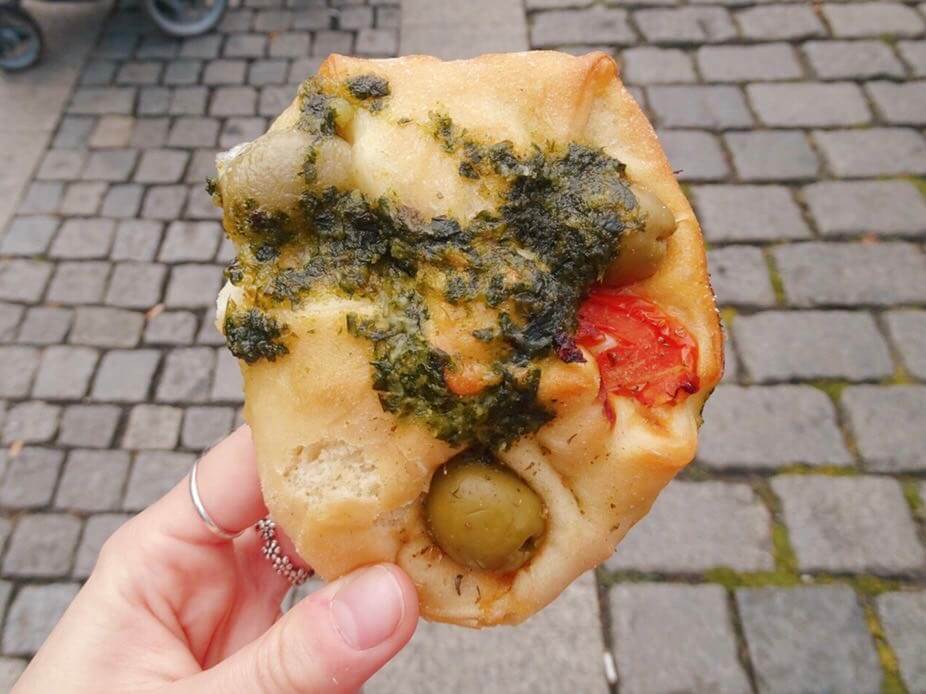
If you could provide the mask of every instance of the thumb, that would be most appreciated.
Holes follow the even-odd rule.
[[[178,692],[237,694],[264,692],[278,694],[309,694],[317,692],[354,692],[406,644],[414,632],[418,616],[417,592],[408,576],[395,565],[382,564],[361,569],[336,581],[298,603],[261,637],[218,665],[179,684]]]

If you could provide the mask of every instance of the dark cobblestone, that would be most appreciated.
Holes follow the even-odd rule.
[[[904,68],[887,43],[880,41],[811,41],[803,44],[803,51],[817,76],[823,79],[853,79],[879,77],[888,77],[895,78],[904,76]]]
[[[77,450],[70,452],[66,461],[55,499],[55,506],[60,509],[87,512],[112,510],[119,508],[123,488],[129,468],[129,455],[123,451]]]
[[[771,570],[773,566],[769,513],[748,485],[712,481],[696,482],[674,481],[661,493],[649,514],[632,529],[607,564],[609,569],[672,573],[697,573],[720,567],[727,567],[739,571]]]
[[[894,346],[899,352],[907,371],[915,377],[926,382],[926,311],[918,310],[898,310],[889,312],[885,318]]]
[[[868,469],[879,471],[926,470],[926,458],[923,453],[926,442],[926,386],[904,385],[891,387],[869,386],[849,387],[843,394],[842,403],[847,413],[859,451]]]
[[[622,691],[638,694],[677,691],[750,692],[749,682],[736,655],[737,648],[725,592],[720,586],[657,584],[641,583],[617,586],[611,590],[610,601],[615,652]],[[685,648],[665,649],[664,644],[684,639]]]
[[[73,405],[65,408],[61,421],[58,442],[67,446],[91,448],[107,448],[112,444],[114,436],[120,417],[121,411],[118,407],[106,405]]]
[[[54,344],[63,342],[70,329],[73,318],[73,310],[62,308],[40,306],[31,308],[27,311],[19,332],[18,342],[37,344]]]
[[[58,420],[60,412],[60,407],[43,402],[29,401],[13,405],[6,414],[3,429],[3,439],[5,443],[10,444],[17,441],[27,443],[40,443],[47,442],[53,439],[58,427]]]
[[[926,632],[926,592],[919,591],[907,593],[887,593],[876,597],[877,608],[887,637],[898,659],[901,674],[909,691],[926,691],[926,659],[919,636]]]
[[[838,177],[855,178],[881,176],[920,174],[926,173],[926,140],[917,130],[906,128],[872,128],[859,130],[814,131],[814,138],[832,172]]]
[[[737,132],[725,134],[725,139],[732,156],[735,168],[743,181],[771,181],[813,179],[817,174],[819,169],[818,159],[809,144],[806,136],[802,132],[768,130],[752,132]]]
[[[784,520],[790,530],[790,539],[795,551],[799,568],[804,571],[857,572],[887,574],[897,574],[926,568],[926,555],[917,538],[915,527],[904,502],[900,486],[895,480],[871,477],[794,476],[784,475],[772,479],[772,488],[781,500]]]
[[[788,189],[780,186],[751,186],[713,185],[709,186],[697,186],[692,189],[693,197],[705,235],[709,241],[753,241],[799,239],[810,237],[810,230],[802,218],[800,210]]]
[[[874,693],[880,691],[881,671],[873,642],[866,628],[863,613],[851,588],[838,586],[814,587],[741,589],[736,591],[736,599],[759,689],[770,694],[798,691]]]
[[[800,78],[803,73],[795,51],[790,45],[783,43],[771,43],[752,46],[703,46],[697,50],[698,65],[702,76],[708,81],[717,82],[744,82],[754,80],[786,80]]]
[[[827,181],[815,183],[804,188],[803,193],[818,228],[825,235],[855,235],[860,234],[926,236],[926,201],[916,188],[907,181],[850,181],[843,182]]]
[[[748,372],[757,382],[771,382],[798,379],[846,379],[856,381],[885,378],[893,374],[893,365],[887,346],[870,314],[858,312],[834,311],[768,311],[751,316],[738,316],[733,326],[739,353]]]
[[[6,471],[0,491],[0,504],[6,507],[16,509],[43,507],[50,504],[63,458],[63,453],[57,450],[27,446],[16,456],[11,456],[5,452],[0,455],[7,456]]]
[[[745,387],[724,385],[717,388],[705,408],[698,459],[711,468],[771,468],[800,463],[811,465],[846,465],[852,462],[837,424],[834,406],[824,393],[810,386]]]
[[[826,34],[822,22],[809,5],[796,6],[783,4],[754,7],[738,11],[735,15],[736,21],[744,35],[749,38],[763,40],[785,39],[790,40],[807,38]]]
[[[648,102],[657,119],[657,123],[662,127],[686,127],[718,129],[746,127],[752,125],[752,119],[741,91],[736,87],[726,85],[722,86],[656,86],[647,88]]]

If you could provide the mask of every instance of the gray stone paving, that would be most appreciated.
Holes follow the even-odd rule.
[[[926,690],[926,6],[910,2],[779,3],[761,0],[240,0],[218,32],[186,41],[163,40],[134,9],[123,7],[104,20],[80,18],[87,47],[51,48],[49,64],[21,79],[0,78],[0,143],[12,162],[0,173],[0,691],[6,691],[88,574],[104,540],[131,515],[180,479],[198,454],[239,422],[242,398],[237,366],[212,330],[210,307],[230,251],[202,185],[218,151],[259,134],[290,100],[297,84],[331,51],[377,56],[426,51],[449,59],[486,51],[597,48],[613,52],[627,82],[651,118],[710,242],[709,261],[728,334],[726,378],[707,405],[698,460],[660,499],[595,578],[591,574],[573,586],[550,608],[520,627],[481,634],[423,623],[411,647],[367,686],[369,692],[845,692]],[[607,677],[602,651],[615,663],[616,684]]]

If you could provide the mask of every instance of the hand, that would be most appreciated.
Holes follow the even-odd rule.
[[[243,426],[208,453],[199,463],[197,480],[202,502],[217,525],[229,531],[248,530],[232,542],[213,535],[193,509],[186,478],[167,495],[117,531],[104,545],[93,573],[14,688],[15,693],[160,692],[174,694],[354,692],[409,641],[419,616],[416,594],[410,579],[396,566],[386,564],[363,568],[322,588],[281,616],[280,605],[289,585],[260,553],[262,540],[252,526],[267,513],[260,494],[250,430]],[[285,537],[280,538],[287,555],[294,556]]]

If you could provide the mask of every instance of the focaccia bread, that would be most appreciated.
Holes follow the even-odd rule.
[[[646,118],[619,81],[614,60],[600,52],[578,57],[552,52],[529,52],[447,62],[423,56],[374,61],[331,55],[264,136],[221,156],[210,188],[238,254],[218,302],[218,324],[241,365],[245,386],[245,417],[252,427],[266,504],[307,563],[328,580],[370,562],[394,561],[406,570],[418,587],[424,617],[471,626],[519,622],[554,599],[571,581],[609,556],[625,533],[647,512],[662,487],[694,457],[701,408],[722,373],[722,343],[699,227]]]

